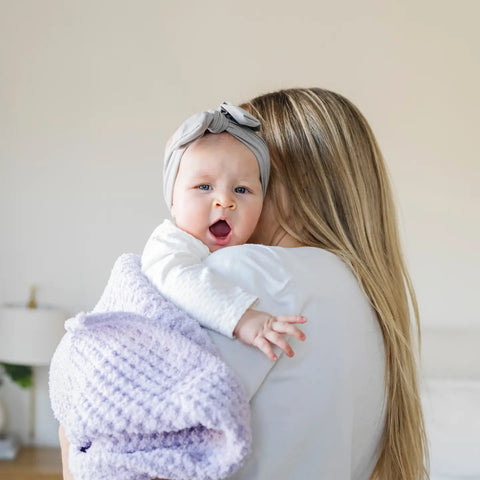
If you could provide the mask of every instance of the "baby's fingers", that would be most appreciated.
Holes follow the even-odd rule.
[[[277,356],[274,352],[272,347],[268,340],[265,337],[261,336],[257,336],[254,340],[252,344],[253,345],[263,352],[270,360],[274,361],[279,360]]]
[[[286,353],[288,357],[293,357],[294,353],[292,348],[286,339],[283,335],[272,330],[265,334],[265,338],[272,344],[277,346]]]
[[[307,318],[303,316],[297,315],[279,315],[275,317],[276,321],[277,321],[290,324],[297,323],[302,323],[302,324],[307,322]]]
[[[278,333],[291,335],[301,341],[305,340],[306,336],[303,331],[294,325],[280,321],[276,321],[271,324],[271,329]]]

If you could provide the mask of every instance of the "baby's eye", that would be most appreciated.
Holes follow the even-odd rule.
[[[207,191],[212,187],[210,185],[206,184],[202,184],[198,186],[199,191],[200,190]]]
[[[243,194],[248,192],[246,191],[248,191],[246,187],[236,187],[235,189],[235,193]]]

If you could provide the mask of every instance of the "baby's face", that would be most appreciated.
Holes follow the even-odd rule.
[[[206,135],[190,145],[182,157],[174,187],[171,213],[178,227],[202,241],[212,252],[226,246],[245,244],[254,230],[262,210],[263,196],[258,164],[255,156],[249,148],[228,133]]]

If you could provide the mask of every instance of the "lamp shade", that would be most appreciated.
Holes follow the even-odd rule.
[[[32,366],[39,365],[48,365],[59,342],[65,332],[64,323],[67,317],[64,312],[53,308],[37,308],[33,309],[9,305],[0,307],[0,361],[7,363]]]

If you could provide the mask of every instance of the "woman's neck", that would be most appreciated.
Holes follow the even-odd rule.
[[[287,248],[294,248],[304,246],[282,228],[278,228],[272,237],[271,241],[269,244],[273,246],[277,246]]]

